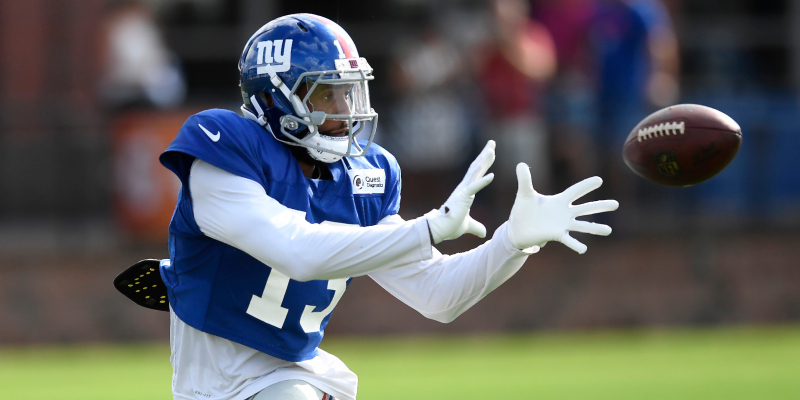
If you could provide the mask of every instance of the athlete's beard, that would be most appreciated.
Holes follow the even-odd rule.
[[[337,136],[344,136],[348,134],[348,124],[343,121],[339,121],[341,122],[338,126],[334,126],[324,131],[320,129],[320,135],[336,137]]]

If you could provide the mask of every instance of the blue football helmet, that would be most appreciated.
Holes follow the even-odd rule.
[[[343,157],[355,157],[364,155],[372,142],[377,125],[378,114],[371,108],[368,81],[373,80],[372,69],[364,58],[360,57],[350,36],[337,24],[325,18],[311,14],[293,14],[276,19],[264,25],[248,40],[239,62],[240,86],[244,104],[241,108],[244,116],[261,124],[278,140],[289,145],[306,147],[312,158],[329,163],[338,161]],[[360,146],[354,137],[366,126],[372,126],[366,146]]]

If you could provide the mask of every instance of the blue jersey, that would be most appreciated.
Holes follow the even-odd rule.
[[[374,143],[364,157],[344,159],[328,165],[333,180],[307,179],[286,145],[277,141],[258,124],[227,110],[208,110],[190,117],[159,160],[178,176],[183,184],[169,228],[170,265],[161,266],[161,275],[168,288],[169,303],[178,317],[193,328],[231,340],[284,360],[297,362],[315,357],[332,311],[350,281],[346,279],[300,282],[289,278],[238,249],[205,236],[195,222],[188,182],[192,162],[197,158],[224,170],[259,183],[269,196],[289,208],[305,213],[306,220],[311,223],[333,222],[367,226],[374,225],[383,218],[398,213],[400,197],[400,173],[395,158]]]
[[[621,148],[630,128],[652,111],[647,107],[646,91],[652,68],[649,44],[650,35],[659,29],[672,30],[668,12],[658,0],[631,0],[629,1],[602,1],[597,3],[595,20],[590,39],[594,56],[598,64],[598,83],[600,128],[595,131],[600,144],[614,149]]]

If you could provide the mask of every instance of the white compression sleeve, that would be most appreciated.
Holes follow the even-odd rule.
[[[468,309],[515,274],[522,266],[529,255],[538,251],[537,247],[520,251],[512,245],[507,232],[507,226],[504,224],[495,231],[491,240],[472,250],[454,255],[443,255],[434,249],[433,259],[417,262],[394,269],[372,273],[368,275],[391,294],[426,317],[444,323],[450,322]],[[384,219],[381,224],[401,224],[405,222],[398,216],[392,216]]]
[[[427,222],[423,217],[400,224],[362,227],[339,224],[312,224],[305,221],[303,213],[287,208],[268,196],[261,185],[251,180],[230,173],[198,159],[192,164],[189,181],[195,219],[202,233],[209,237],[237,248],[293,279],[300,281],[337,279],[357,276],[431,258],[432,250]]]

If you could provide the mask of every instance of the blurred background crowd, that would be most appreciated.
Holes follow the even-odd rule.
[[[461,178],[469,162],[489,138],[498,141],[495,182],[478,195],[472,214],[492,231],[507,219],[516,191],[515,164],[523,160],[532,167],[534,187],[543,194],[553,194],[586,177],[600,175],[606,183],[586,200],[613,198],[621,201],[620,211],[596,219],[616,229],[610,238],[585,238],[590,251],[581,257],[555,243],[544,248],[518,275],[454,323],[444,326],[425,320],[390,297],[367,278],[356,279],[328,327],[330,332],[364,334],[445,331],[449,332],[711,324],[772,323],[800,320],[800,265],[793,250],[800,241],[800,167],[794,162],[800,143],[800,2],[788,0],[395,0],[380,1],[244,0],[1,0],[0,9],[0,343],[167,338],[167,316],[139,308],[115,292],[110,282],[119,271],[141,258],[166,258],[167,227],[179,184],[156,160],[188,116],[205,108],[239,109],[237,64],[244,42],[259,26],[280,15],[306,11],[327,17],[343,25],[376,72],[371,89],[373,106],[381,117],[375,141],[397,156],[404,173],[402,216],[411,219],[442,203]],[[712,180],[691,188],[663,188],[635,176],[621,161],[622,143],[638,121],[657,109],[676,103],[700,103],[726,112],[741,125],[744,139],[739,155],[728,168]],[[482,242],[471,237],[441,246],[444,252],[464,251]]]

